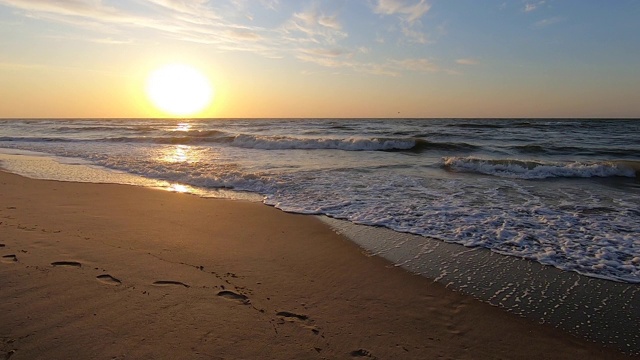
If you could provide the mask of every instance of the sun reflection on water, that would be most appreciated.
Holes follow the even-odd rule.
[[[168,188],[169,192],[170,191],[181,193],[191,193],[193,192],[190,187],[180,184],[174,183],[176,184],[171,184]]]
[[[201,161],[202,156],[201,152],[198,148],[187,145],[176,145],[174,146],[165,148],[161,152],[160,159],[166,162],[175,163],[193,163]]]
[[[175,129],[173,129],[173,131],[177,131],[186,132],[191,130],[192,126],[190,123],[186,122],[182,122],[177,124]]]

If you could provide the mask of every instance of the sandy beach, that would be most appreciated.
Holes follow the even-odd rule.
[[[612,349],[574,337],[548,325],[541,325],[455,292],[427,278],[416,276],[362,250],[315,217],[290,214],[258,203],[213,199],[125,185],[77,183],[34,180],[0,171],[0,322],[0,355],[7,359],[439,359],[621,359],[630,358]]]

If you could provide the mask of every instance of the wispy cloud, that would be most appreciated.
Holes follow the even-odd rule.
[[[332,49],[328,49],[318,48],[316,49],[300,49],[300,52],[306,54],[315,56],[328,57],[334,58],[337,57],[352,54],[343,49],[334,48]]]
[[[258,41],[262,39],[262,36],[256,32],[249,29],[237,28],[235,29],[229,29],[226,35],[229,38],[234,39],[240,41]]]
[[[115,8],[103,5],[100,1],[86,1],[76,0],[58,1],[36,0],[2,0],[0,3],[26,11],[27,15],[34,17],[45,14],[54,14],[67,16],[105,18],[115,20],[116,17],[123,14]]]
[[[430,42],[428,35],[425,33],[417,30],[413,27],[402,25],[401,30],[403,34],[409,42],[417,43],[422,44],[426,44]]]
[[[529,2],[525,3],[524,12],[529,12],[534,11],[540,7],[540,6],[544,5],[546,1],[544,0],[536,2]]]
[[[438,72],[442,69],[429,59],[421,58],[408,58],[410,59],[398,60],[393,60],[392,63],[396,65],[401,69],[408,70],[425,73],[430,72]]]
[[[308,42],[320,44],[335,44],[338,40],[347,36],[338,20],[336,15],[326,15],[315,9],[311,9],[307,11],[295,13],[283,27],[282,30],[289,35],[287,39],[298,42]]]
[[[427,33],[422,31],[422,24],[420,20],[432,7],[424,0],[414,1],[416,0],[377,0],[373,9],[373,13],[384,15],[396,15],[399,19],[398,27],[403,37],[401,41],[411,43],[426,44],[430,42],[430,38]]]
[[[349,69],[358,72],[377,75],[392,76],[399,76],[404,73],[417,73],[424,74],[435,73],[458,74],[457,72],[440,66],[431,59],[421,58],[389,59],[380,63],[356,61],[352,59],[352,53],[346,52],[331,52],[327,53],[323,50],[313,51],[314,52],[306,51],[302,52],[297,56],[299,60],[315,64],[324,67],[336,69],[338,68]]]
[[[353,61],[347,58],[325,57],[321,57],[305,54],[299,54],[297,58],[303,61],[316,64],[323,67],[338,69],[347,69],[358,72],[377,75],[394,76],[399,76],[398,66],[394,66],[390,63],[381,64],[379,63],[361,62]]]
[[[100,0],[0,0],[0,5],[11,7],[25,16],[46,21],[62,23],[85,30],[72,39],[114,45],[147,42],[149,32],[154,32],[162,38],[205,44],[218,51],[251,52],[270,58],[292,57],[302,61],[333,69],[347,69],[352,71],[378,75],[397,76],[407,72],[429,73],[446,71],[427,58],[387,59],[376,57],[376,49],[369,44],[348,43],[348,24],[343,23],[339,9],[332,9],[319,2],[305,9],[295,11],[285,20],[268,28],[254,25],[261,22],[253,20],[253,16],[245,16],[242,9],[256,10],[256,14],[261,14],[259,7],[281,11],[283,7],[279,0],[231,0],[224,2],[213,2],[206,0],[136,0],[128,3]],[[374,6],[374,13],[399,16],[399,23],[394,29],[405,38],[403,42],[426,44],[430,41],[428,35],[422,32],[420,19],[429,11],[430,5],[424,0],[377,0]],[[373,32],[377,43],[384,43],[385,39]],[[136,29],[146,30],[137,35]]]
[[[420,0],[416,3],[411,3],[404,0],[378,0],[376,5],[374,11],[379,14],[389,15],[398,14],[404,17],[408,22],[412,23],[420,18],[430,10],[431,6],[424,0]]]
[[[273,10],[277,10],[280,4],[279,0],[260,0],[260,3],[266,8]]]
[[[464,65],[475,65],[479,63],[479,61],[475,59],[469,58],[460,58],[462,59],[458,59],[455,61],[457,64]]]
[[[208,5],[208,1],[202,0],[187,1],[173,0],[140,0],[139,4],[145,11],[135,12],[129,9],[106,6],[99,0],[75,0],[59,1],[37,0],[0,0],[0,4],[7,5],[23,11],[26,16],[34,18],[63,23],[92,31],[109,34],[113,42],[119,41],[115,34],[134,34],[129,30],[136,28],[157,31],[160,35],[170,38],[186,41],[224,46],[237,45],[246,47],[246,41],[254,42],[263,38],[269,38],[263,33],[269,33],[267,29],[240,24],[235,24],[226,20]],[[256,46],[253,50],[260,52],[265,47]],[[87,33],[87,37],[95,36]]]
[[[203,0],[182,1],[174,0],[146,0],[146,2],[151,3],[172,11],[175,12],[189,15],[195,18],[206,18],[210,19],[215,18],[220,18],[220,16],[211,10],[211,8],[207,7],[207,1]]]
[[[546,27],[555,24],[562,22],[564,19],[561,17],[553,17],[549,18],[543,19],[534,23],[534,26],[538,28]]]

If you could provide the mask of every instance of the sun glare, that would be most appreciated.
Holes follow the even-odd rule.
[[[152,72],[149,76],[146,83],[146,92],[148,97],[155,106],[160,110],[171,115],[178,116],[189,116],[197,114],[206,108],[210,103],[213,97],[213,90],[209,81],[206,76],[191,66],[180,64],[170,64],[162,67]]]

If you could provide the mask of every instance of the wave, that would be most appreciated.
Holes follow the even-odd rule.
[[[329,149],[351,151],[387,151],[412,150],[416,145],[416,140],[409,138],[404,139],[400,138],[346,138],[342,139],[324,138],[297,138],[282,136],[261,136],[241,134],[227,140],[229,145],[238,147],[268,150],[287,150],[304,149],[308,150],[321,149]]]
[[[387,138],[383,137],[377,138],[356,137],[344,138],[325,138],[321,137],[305,138],[282,136],[264,136],[248,134],[232,134],[215,130],[199,131],[177,132],[171,136],[126,136],[97,139],[77,139],[46,137],[0,137],[0,141],[13,142],[77,142],[81,141],[98,142],[133,143],[167,144],[176,145],[194,145],[212,143],[222,144],[234,147],[267,150],[319,150],[324,149],[350,151],[403,151],[419,153],[429,151],[457,151],[468,152],[480,148],[478,146],[462,142],[436,142],[418,138],[405,137],[395,138]]]
[[[88,126],[79,124],[74,126],[60,126],[54,129],[58,132],[65,133],[75,133],[87,131],[112,131],[116,130],[120,131],[124,130],[128,131],[145,132],[150,132],[158,129],[159,128],[148,126],[129,126],[121,125],[113,124],[115,125],[95,126]]]
[[[530,144],[525,145],[521,145],[512,147],[518,152],[528,154],[539,154],[562,153],[572,153],[574,154],[580,152],[585,151],[585,149],[569,146],[556,146],[546,145]]]
[[[444,157],[442,165],[445,169],[455,171],[477,173],[502,177],[528,179],[563,178],[619,177],[640,177],[640,162],[634,161],[612,161],[590,162],[574,162],[568,163],[519,160],[515,159],[484,159],[468,157]]]
[[[471,151],[475,150],[479,148],[479,146],[474,145],[462,142],[439,142],[429,141],[422,139],[416,139],[416,143],[415,147],[410,150],[417,152],[421,152],[431,150],[461,151]]]
[[[465,128],[484,129],[482,128],[491,129],[496,129],[505,127],[505,126],[498,124],[492,124],[488,123],[484,124],[478,123],[456,123],[452,124],[449,124],[445,126],[452,127]]]
[[[65,138],[47,137],[0,137],[0,142],[75,142],[79,140]]]
[[[267,150],[290,150],[303,149],[307,150],[324,149],[351,151],[399,151],[422,152],[432,150],[446,150],[451,151],[458,150],[467,151],[475,149],[475,145],[463,143],[433,142],[417,138],[342,138],[338,139],[334,138],[298,138],[282,136],[259,136],[242,134],[229,138],[217,139],[225,142],[231,146]]]
[[[184,136],[182,137],[204,138],[215,138],[228,135],[229,134],[222,131],[216,130],[191,130],[189,131],[175,131],[174,134],[179,134]]]
[[[559,154],[574,155],[595,155],[626,158],[627,157],[633,156],[637,153],[633,149],[625,148],[613,148],[593,147],[589,148],[569,146],[555,146],[548,144],[528,144],[526,145],[522,145],[514,146],[513,149],[518,152],[524,154],[536,154],[555,155]]]

